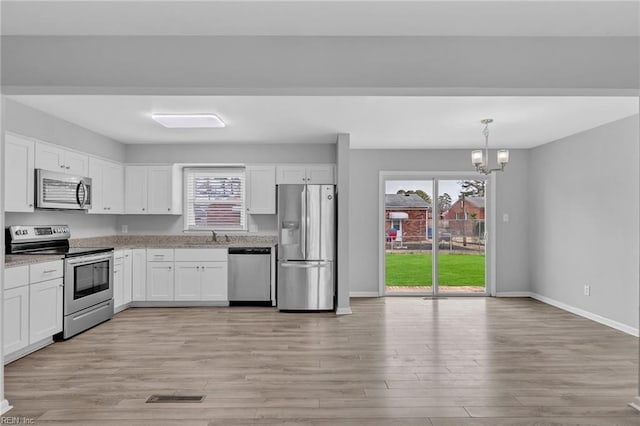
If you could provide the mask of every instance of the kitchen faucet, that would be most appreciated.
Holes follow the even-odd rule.
[[[213,230],[211,230],[212,234],[212,240],[210,241],[214,242],[217,242],[217,236],[215,231]]]

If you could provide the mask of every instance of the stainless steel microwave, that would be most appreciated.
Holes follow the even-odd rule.
[[[85,210],[91,208],[91,195],[92,185],[91,178],[72,175],[41,169],[36,169],[36,208],[45,209],[62,209]]]

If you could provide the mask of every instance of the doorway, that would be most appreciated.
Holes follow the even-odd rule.
[[[468,296],[486,296],[489,292],[488,243],[490,230],[490,182],[486,178],[462,173],[440,173],[436,175],[382,172],[380,181],[381,195],[381,295]]]

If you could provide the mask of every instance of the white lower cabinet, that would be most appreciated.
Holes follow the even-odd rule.
[[[28,346],[29,342],[29,285],[24,286],[7,290],[4,291],[3,312],[3,353],[6,354],[20,350]]]
[[[62,326],[63,314],[62,310],[63,304],[63,278],[56,279],[29,285],[29,345],[62,331]]]
[[[209,262],[202,265],[201,272],[201,300],[210,301],[228,301],[228,275],[227,262]]]
[[[170,301],[174,300],[174,277],[173,262],[164,261],[166,262],[147,262],[146,301]]]
[[[124,305],[124,296],[125,290],[124,286],[125,280],[124,262],[125,250],[114,250],[113,277],[113,291],[114,309],[118,310],[117,309]]]
[[[42,347],[40,342],[62,331],[63,315],[63,261],[51,261],[47,262],[6,268],[4,272],[3,314],[3,352],[5,360],[9,362]],[[28,346],[38,343],[32,350]]]
[[[125,305],[131,303],[132,299],[132,278],[132,250],[124,250],[123,275],[123,302]]]
[[[146,297],[147,277],[146,279],[147,265],[147,253],[146,249],[132,249],[132,301],[145,301]]]
[[[124,296],[123,298],[124,291],[123,284],[124,286],[123,271],[124,267],[123,263],[115,263],[113,269],[113,289],[114,309],[118,308],[124,304]]]
[[[175,300],[190,301],[200,300],[201,296],[201,279],[200,262],[176,262],[175,267]]]
[[[228,301],[227,256],[228,250],[224,249],[175,249],[175,300],[190,301]]]
[[[227,262],[175,262],[175,301],[228,301],[227,282]]]

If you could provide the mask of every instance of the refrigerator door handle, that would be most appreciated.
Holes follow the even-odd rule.
[[[319,268],[326,267],[328,264],[328,262],[306,263],[296,262],[284,262],[280,264],[284,268],[298,268],[302,269]]]
[[[307,255],[307,219],[306,186],[305,186],[301,194],[301,220],[300,238],[301,250],[303,259],[306,259]]]

